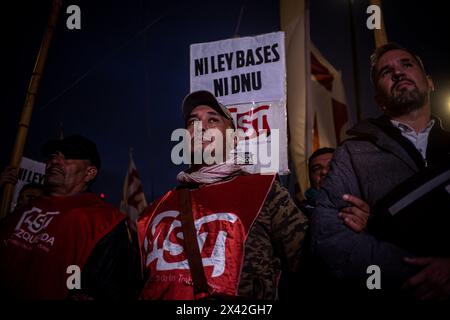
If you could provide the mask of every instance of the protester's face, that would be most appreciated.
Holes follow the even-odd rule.
[[[432,90],[433,86],[431,79],[425,73],[416,59],[409,52],[402,50],[391,50],[382,55],[376,66],[376,100],[385,113],[390,116],[399,116],[407,114],[414,110],[423,107],[429,98],[429,94]]]
[[[218,137],[222,139],[222,155],[225,155],[226,145],[226,129],[231,129],[231,121],[225,118],[212,108],[205,105],[200,105],[193,109],[187,121],[187,129],[191,136],[191,153],[201,152],[207,148],[215,148],[218,136],[213,132],[215,131],[222,135]],[[201,136],[201,150],[196,150],[194,143],[194,134],[195,128],[201,122],[201,131],[196,132],[195,134]],[[215,156],[215,151],[213,151],[211,155]],[[206,130],[211,129],[209,132]]]
[[[330,163],[334,153],[327,153],[318,156],[312,159],[310,165],[309,164],[310,170],[310,178],[311,186],[316,189],[320,189],[321,184],[324,178],[330,170]]]
[[[45,184],[50,193],[56,195],[72,195],[85,190],[88,184],[88,182],[95,178],[98,170],[93,166],[91,166],[89,160],[68,159],[60,152],[55,152],[47,162],[46,171]]]
[[[43,193],[42,189],[38,188],[31,188],[24,190],[20,193],[17,203],[16,208],[20,208],[24,207],[28,205],[41,195]]]

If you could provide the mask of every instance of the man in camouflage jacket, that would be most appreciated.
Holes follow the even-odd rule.
[[[269,300],[278,298],[278,284],[282,268],[295,271],[299,265],[299,258],[308,224],[305,215],[296,207],[289,194],[272,175],[249,174],[238,165],[232,162],[222,162],[211,165],[192,165],[188,170],[181,172],[176,178],[181,185],[154,202],[139,219],[138,226],[145,279],[145,284],[141,294],[141,299],[195,299],[213,297],[240,297]],[[201,123],[205,129],[217,129],[224,134],[226,129],[235,129],[234,122],[228,110],[218,102],[210,92],[198,91],[186,96],[183,105],[183,111],[186,128],[192,133],[195,123]],[[193,202],[188,207],[195,223],[196,233],[202,264],[201,273],[205,275],[208,289],[200,294],[195,291],[195,279],[184,241],[187,238],[182,228],[182,210],[179,200],[181,189],[187,190]],[[213,142],[203,130],[202,135],[202,151]]]

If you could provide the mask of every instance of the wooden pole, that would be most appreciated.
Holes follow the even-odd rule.
[[[384,18],[381,6],[381,0],[370,0],[370,4],[372,5],[376,5],[380,8],[381,14],[381,29],[374,29],[374,35],[376,48],[377,48],[384,45],[388,43],[388,41],[384,22]]]
[[[36,95],[38,90],[49,48],[56,26],[62,2],[61,0],[53,0],[51,13],[49,18],[47,27],[43,38],[30,81],[19,123],[15,143],[10,162],[11,166],[18,168],[22,157],[28,129],[30,122]],[[7,183],[4,187],[3,195],[0,210],[0,219],[4,217],[9,213],[11,201],[15,185]]]

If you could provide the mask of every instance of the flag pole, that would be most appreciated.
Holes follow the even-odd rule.
[[[41,78],[50,45],[56,26],[62,2],[61,0],[53,0],[51,12],[43,39],[42,40],[28,88],[19,123],[15,143],[10,162],[11,166],[16,168],[20,165],[20,161],[22,157],[28,129],[29,127],[34,104]],[[7,183],[4,187],[3,195],[0,210],[0,219],[4,217],[9,213],[10,205],[15,185]]]
[[[360,84],[358,56],[356,41],[355,29],[353,11],[353,0],[348,0],[348,1],[350,28],[351,45],[352,51],[352,57],[354,85],[354,91],[355,101],[357,120],[358,121],[362,120],[362,115],[360,95]]]
[[[63,140],[64,139],[64,135],[63,122],[60,122],[59,133],[58,138],[59,140]]]
[[[380,8],[381,14],[381,18],[380,16],[381,22],[381,29],[374,29],[374,35],[376,48],[380,47],[388,43],[388,41],[384,22],[384,18],[382,9],[381,4],[381,0],[370,0],[370,4],[372,5],[376,5]]]
[[[128,184],[129,174],[132,156],[133,148],[131,147],[129,147],[129,156],[127,168],[126,175],[124,183],[122,199],[123,203],[123,208],[122,208],[127,215],[128,215],[128,205],[129,207],[128,200]]]

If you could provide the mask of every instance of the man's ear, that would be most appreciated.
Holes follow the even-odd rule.
[[[85,180],[87,182],[92,181],[96,177],[98,172],[97,168],[93,166],[89,166],[86,171]]]
[[[428,86],[430,90],[430,92],[434,92],[435,88],[434,87],[434,83],[430,75],[428,75],[426,76],[427,80]]]
[[[384,104],[381,98],[377,93],[374,97],[374,99],[379,108],[384,112],[385,108]]]

